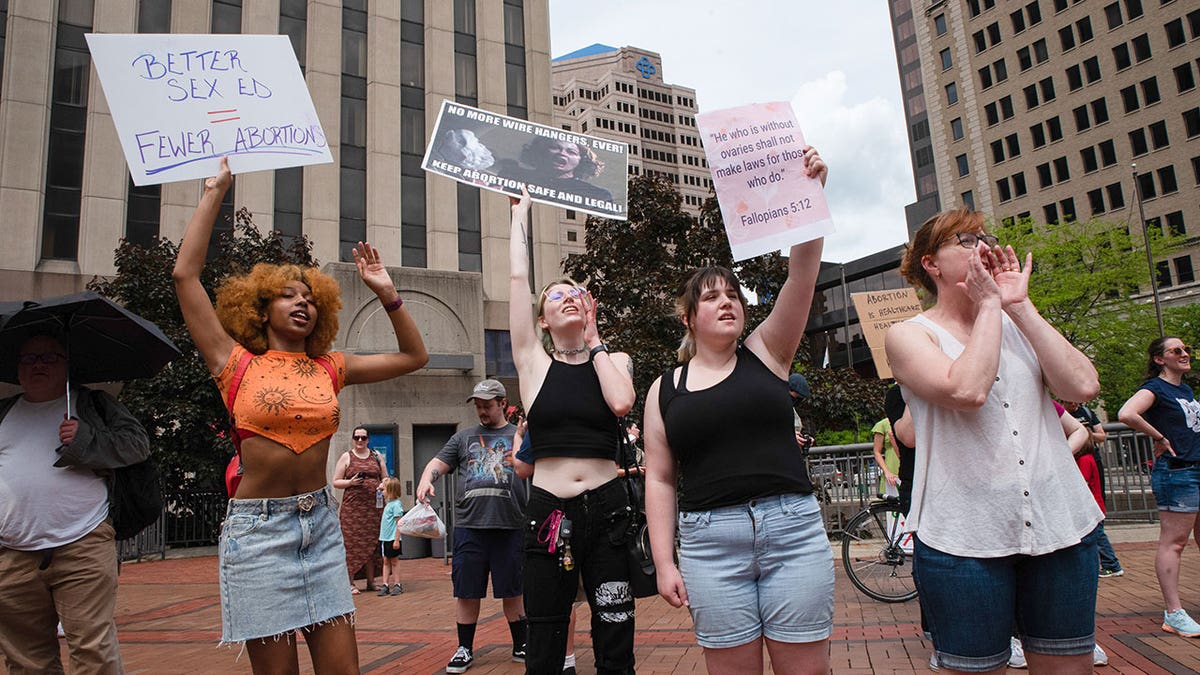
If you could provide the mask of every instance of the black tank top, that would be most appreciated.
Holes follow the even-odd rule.
[[[738,346],[734,370],[721,382],[701,391],[687,391],[688,364],[683,365],[678,386],[674,386],[673,369],[666,370],[660,383],[659,402],[669,446],[680,467],[679,510],[698,511],[744,503],[752,499],[786,493],[812,493],[812,488],[794,432],[794,417],[786,380],[782,380],[744,346]]]
[[[551,457],[601,458],[615,461],[619,439],[617,419],[604,399],[599,380],[592,362],[574,365],[553,360],[542,387],[528,411],[528,426],[534,460]]]

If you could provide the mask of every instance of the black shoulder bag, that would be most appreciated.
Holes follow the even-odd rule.
[[[629,567],[630,589],[634,598],[643,598],[658,595],[655,565],[652,558],[645,512],[644,493],[644,485],[631,473],[633,450],[630,446],[623,424],[619,422],[619,442],[618,447],[619,463],[625,474],[623,480],[629,498],[631,513],[626,539]]]

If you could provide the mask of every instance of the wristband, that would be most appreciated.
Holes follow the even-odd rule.
[[[392,302],[384,303],[381,299],[380,301],[384,308],[385,312],[390,313],[400,308],[403,304],[403,299],[398,295]]]
[[[589,352],[589,362],[593,361],[598,353],[602,352],[607,353],[609,349],[603,344],[599,344],[591,349]]]

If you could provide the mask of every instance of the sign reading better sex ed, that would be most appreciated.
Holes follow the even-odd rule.
[[[738,261],[782,249],[832,233],[834,228],[819,179],[808,178],[804,170],[803,150],[805,143],[789,102],[776,102],[703,113],[696,118],[721,209],[734,260]]]
[[[218,172],[220,158],[228,155],[231,170],[236,173],[332,162],[327,142],[288,37],[275,35],[86,34],[87,40],[135,185],[158,184],[212,176]]]

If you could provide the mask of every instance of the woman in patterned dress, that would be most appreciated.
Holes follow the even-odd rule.
[[[340,522],[346,550],[346,563],[351,581],[351,593],[356,595],[360,593],[353,583],[354,575],[365,566],[367,583],[366,590],[374,590],[375,564],[379,557],[378,532],[382,509],[376,506],[381,482],[387,476],[386,467],[382,457],[368,448],[368,431],[361,426],[354,428],[352,435],[353,447],[339,459],[334,471],[333,487],[344,490],[340,513]]]

